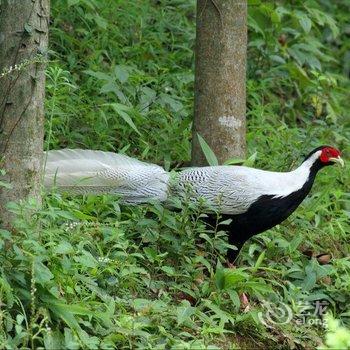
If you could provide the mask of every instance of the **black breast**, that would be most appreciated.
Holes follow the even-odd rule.
[[[229,237],[229,243],[236,246],[239,250],[229,250],[228,255],[229,262],[233,262],[238,254],[241,247],[248,239],[255,235],[265,231],[281,223],[291,215],[307,195],[311,188],[318,169],[311,172],[308,180],[300,190],[293,192],[287,196],[278,198],[270,195],[264,195],[258,198],[249,208],[246,212],[236,215],[229,215],[227,214],[221,215],[222,220],[232,219],[231,223],[227,225],[219,228],[228,231]],[[215,214],[209,214],[206,222],[212,226],[215,225],[217,217]]]

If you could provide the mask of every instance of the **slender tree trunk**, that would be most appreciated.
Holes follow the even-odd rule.
[[[195,113],[193,130],[192,165],[208,165],[198,140],[197,133],[201,135],[209,145],[216,155],[220,163],[230,158],[245,157],[245,139],[246,123],[245,119],[246,105],[246,86],[245,82],[246,74],[247,24],[247,0],[197,0],[197,13],[195,87]]]
[[[0,180],[11,184],[12,189],[7,188],[0,184],[0,226],[10,227],[12,216],[6,209],[6,204],[11,201],[25,200],[32,197],[40,201],[40,189],[41,161],[43,153],[43,125],[45,80],[44,65],[44,57],[47,50],[48,40],[49,8],[49,0],[0,0],[0,168],[6,171],[6,176],[1,176]]]

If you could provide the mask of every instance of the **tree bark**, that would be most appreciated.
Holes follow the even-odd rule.
[[[41,163],[43,156],[43,130],[45,79],[45,56],[47,51],[48,39],[49,9],[49,0],[0,0],[0,169],[5,170],[6,174],[0,178],[2,182],[10,183],[13,189],[8,189],[0,184],[0,226],[7,228],[11,227],[12,216],[6,208],[6,204],[11,201],[25,200],[29,198],[34,198],[40,202]]]
[[[246,62],[247,40],[247,0],[197,0],[197,14],[195,76],[195,104],[192,149],[192,164],[198,166],[208,165],[198,140],[197,133],[201,135],[215,153],[220,164],[230,158],[244,158],[246,145],[245,140],[246,122],[245,118],[246,108]]]

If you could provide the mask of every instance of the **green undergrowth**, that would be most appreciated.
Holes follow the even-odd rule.
[[[173,203],[179,210],[173,211],[156,203],[140,206],[119,206],[117,197],[109,196],[71,197],[67,194],[45,193],[42,209],[37,209],[35,203],[11,205],[11,210],[17,213],[16,235],[0,229],[0,302],[0,348],[20,348],[74,349],[85,348],[195,349],[272,348],[349,348],[350,262],[349,258],[350,172],[347,163],[345,168],[329,167],[321,171],[310,194],[297,211],[284,223],[250,240],[244,247],[235,269],[226,267],[227,238],[223,231],[205,229],[200,209],[186,203]],[[118,151],[171,168],[181,167],[189,162],[193,106],[193,54],[195,31],[194,1],[52,0],[51,39],[51,61],[47,70],[46,128],[45,149],[71,147]],[[297,166],[314,147],[324,144],[335,146],[342,150],[345,163],[350,155],[349,40],[348,1],[309,1],[249,2],[249,38],[247,84],[248,154],[251,166],[283,172]]]

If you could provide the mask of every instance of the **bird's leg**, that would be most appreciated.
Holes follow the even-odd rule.
[[[227,254],[227,264],[229,268],[234,268],[235,266],[235,262],[239,254],[240,250],[241,249],[237,247],[237,250],[236,250],[229,248]]]

